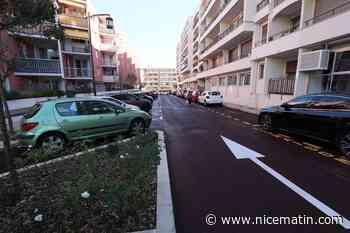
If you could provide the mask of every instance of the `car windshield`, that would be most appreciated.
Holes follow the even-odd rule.
[[[220,95],[220,92],[210,92],[209,94],[213,96],[217,96]]]

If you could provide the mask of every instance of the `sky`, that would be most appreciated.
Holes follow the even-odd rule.
[[[158,68],[176,68],[176,46],[180,38],[182,30],[185,25],[187,18],[195,13],[195,9],[199,6],[201,0],[91,0],[97,13],[110,13],[113,17],[121,31],[126,32],[128,36],[128,47],[134,51],[138,58],[140,67],[145,68],[149,67]]]

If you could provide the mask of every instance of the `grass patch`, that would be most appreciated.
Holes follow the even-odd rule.
[[[139,136],[132,140],[94,153],[89,153],[80,157],[48,165],[41,168],[36,168],[20,174],[20,180],[23,188],[22,201],[15,206],[8,206],[7,201],[8,195],[7,191],[12,189],[7,179],[0,180],[0,205],[1,209],[0,216],[0,232],[11,232],[15,233],[20,232],[85,232],[89,233],[98,232],[124,232],[137,231],[155,228],[156,220],[156,201],[157,167],[160,160],[157,133],[150,133],[143,136]]]

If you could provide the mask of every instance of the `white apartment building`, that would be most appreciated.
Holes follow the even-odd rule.
[[[176,91],[177,87],[177,74],[175,69],[165,68],[147,68],[142,70],[143,78],[143,82],[144,90],[154,92],[152,91],[159,92],[169,92]]]
[[[183,88],[213,90],[217,90],[223,93],[226,106],[257,112],[262,107],[280,104],[296,96],[313,93],[318,93],[330,91],[346,92],[350,91],[350,27],[345,26],[350,17],[350,0],[212,0],[202,2],[199,11],[199,47],[200,51],[199,60],[200,65],[196,74],[195,69],[178,83]]]

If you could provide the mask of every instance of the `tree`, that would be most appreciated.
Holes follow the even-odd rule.
[[[40,29],[44,36],[60,39],[63,34],[61,29],[56,22],[56,13],[57,9],[53,0],[0,0],[0,84],[0,129],[4,145],[5,162],[10,173],[10,178],[14,188],[12,194],[14,203],[19,200],[21,193],[21,189],[14,162],[14,158],[12,153],[10,139],[9,130],[6,121],[6,112],[8,112],[8,107],[6,107],[6,97],[4,87],[6,79],[13,75],[15,70],[17,57],[14,53],[11,44],[15,40],[19,40],[22,38],[15,35],[19,31],[29,29]]]

